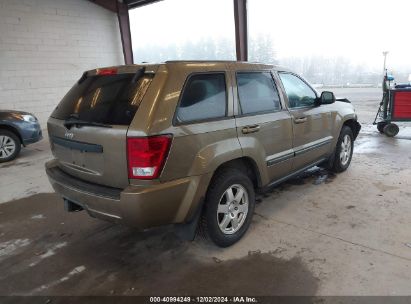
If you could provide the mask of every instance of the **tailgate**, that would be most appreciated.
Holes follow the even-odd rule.
[[[128,181],[126,149],[127,126],[117,126],[109,129],[89,126],[83,126],[79,128],[74,127],[67,131],[64,125],[64,121],[50,118],[48,124],[49,138],[53,155],[58,160],[60,168],[67,173],[83,180],[116,188],[124,188],[128,185]]]
[[[90,182],[117,188],[125,188],[129,183],[128,177],[126,145],[128,128],[151,82],[153,75],[140,74],[137,79],[135,73],[108,74],[83,76],[64,97],[52,114],[48,122],[48,131],[52,152],[62,170],[75,177]]]

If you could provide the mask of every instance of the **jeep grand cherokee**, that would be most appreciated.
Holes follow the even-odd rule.
[[[301,77],[286,69],[270,65],[235,62],[197,61],[182,61],[151,65],[129,65],[98,69],[85,72],[52,113],[47,125],[54,159],[46,164],[46,170],[53,189],[63,197],[67,211],[86,210],[91,216],[137,227],[142,229],[169,224],[182,224],[188,227],[201,227],[212,241],[221,247],[230,246],[241,238],[249,227],[255,206],[255,192],[271,187],[315,165],[323,165],[336,172],[345,171],[351,162],[354,141],[360,129],[353,107],[349,102],[336,101],[332,92],[324,92],[320,95]]]

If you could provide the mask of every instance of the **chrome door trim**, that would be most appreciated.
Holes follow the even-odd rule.
[[[268,156],[266,159],[267,166],[271,166],[275,164],[289,159],[294,157],[295,155],[293,148],[279,153],[277,153],[273,155]]]
[[[313,150],[319,148],[332,142],[333,138],[332,136],[328,136],[320,139],[298,147],[294,148],[295,156],[301,155],[302,154]]]
[[[328,144],[332,142],[333,138],[332,136],[327,136],[327,137],[320,139],[304,145],[278,153],[266,157],[266,163],[268,167],[280,162],[287,160],[294,157],[313,150],[319,148]]]

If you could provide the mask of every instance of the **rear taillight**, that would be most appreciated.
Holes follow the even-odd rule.
[[[97,69],[97,70],[96,74],[99,75],[113,75],[117,74],[117,68],[106,68],[102,69]]]
[[[158,178],[161,172],[168,154],[172,138],[170,135],[162,135],[160,136],[127,138],[128,166],[128,175],[130,179],[154,179]]]

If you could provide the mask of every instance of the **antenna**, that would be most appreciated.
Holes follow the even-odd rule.
[[[390,51],[383,51],[382,53],[384,57],[383,73],[383,77],[385,75],[386,69],[386,58],[389,52]]]

